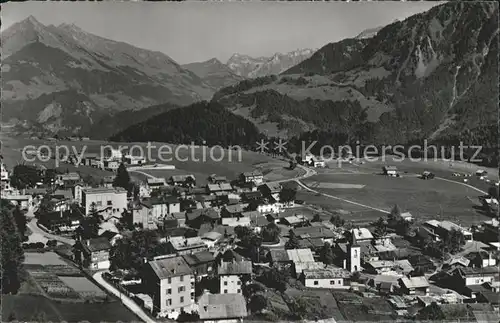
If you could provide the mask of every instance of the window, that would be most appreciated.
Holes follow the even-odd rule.
[[[241,290],[239,289],[238,288],[237,293],[241,293]]]
[[[318,280],[314,281],[314,285],[318,285],[320,283],[317,281]]]
[[[178,289],[179,294],[180,292],[184,292],[185,290],[185,286],[180,286]]]
[[[183,282],[184,280],[184,276],[180,276],[180,281]]]
[[[172,300],[171,299],[167,299],[167,306],[171,306],[172,304]]]
[[[107,205],[110,206],[112,205],[112,201],[107,201]]]
[[[191,292],[191,298],[193,299],[195,295],[195,293],[193,292]]]
[[[357,258],[358,254],[358,252],[356,248],[354,251],[354,258]]]
[[[333,281],[332,279],[330,282],[330,285],[334,285],[335,283],[334,279]]]
[[[224,286],[227,286],[228,284],[228,282],[226,281],[224,281]]]
[[[96,206],[102,206],[102,201],[97,201],[96,204]]]
[[[342,280],[338,280],[338,284],[342,284]]]
[[[227,294],[228,292],[228,290],[226,289],[224,289],[224,294]]]
[[[171,278],[168,278],[168,284],[171,284],[172,281]]]
[[[183,303],[184,302],[184,298],[182,295],[180,298],[180,303]]]
[[[167,294],[170,295],[172,292],[171,288],[168,288],[167,290]]]
[[[241,281],[237,281],[237,285],[241,285]]]

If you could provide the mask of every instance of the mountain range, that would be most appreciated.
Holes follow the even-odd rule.
[[[71,24],[51,25],[45,26],[31,16],[26,19],[11,26],[2,33],[3,63],[2,61],[3,121],[19,120],[18,124],[29,130],[60,132],[87,132],[97,120],[104,116],[130,109],[139,109],[165,103],[184,105],[210,98],[215,90],[195,74],[181,66],[165,54],[138,48],[126,43],[109,40],[86,32]]]
[[[252,120],[261,130],[275,136],[290,137],[306,131],[323,130],[348,132],[350,136],[376,143],[404,143],[426,139],[436,140],[443,139],[455,141],[466,138],[476,141],[481,140],[475,134],[492,138],[497,134],[498,111],[498,11],[497,4],[484,2],[452,2],[436,6],[428,11],[388,25],[379,30],[373,37],[358,37],[328,44],[317,51],[309,58],[294,66],[276,77],[262,77],[219,90],[213,98],[234,113]]]

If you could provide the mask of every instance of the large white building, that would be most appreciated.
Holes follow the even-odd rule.
[[[89,215],[92,208],[94,205],[97,212],[101,212],[105,211],[110,212],[121,214],[123,210],[127,208],[127,192],[125,189],[117,187],[119,188],[90,188],[82,190],[82,204],[85,208],[85,215]]]
[[[219,276],[220,282],[220,294],[241,294],[242,292],[243,277],[252,275],[252,262],[243,260],[244,261],[234,261],[226,262],[222,261],[218,268],[217,272]]]
[[[342,268],[338,268],[330,266],[325,268],[311,269],[303,270],[302,279],[305,286],[309,288],[341,289],[350,289],[349,277],[350,279],[350,273]]]

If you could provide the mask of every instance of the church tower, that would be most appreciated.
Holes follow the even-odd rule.
[[[360,246],[357,244],[352,243],[348,245],[347,260],[347,267],[346,269],[350,271],[351,273],[362,270],[360,265],[361,261],[361,253]]]

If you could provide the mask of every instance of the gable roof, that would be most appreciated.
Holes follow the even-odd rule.
[[[242,318],[247,316],[246,302],[242,294],[204,294],[199,300],[199,313],[200,319],[205,320],[230,319]]]
[[[258,170],[254,170],[254,171],[249,172],[245,172],[244,171],[243,176],[248,177],[252,177],[263,176],[263,173],[262,172]]]
[[[211,219],[215,220],[220,218],[219,214],[215,209],[211,208],[207,208],[205,209],[195,209],[188,213],[186,213],[187,221],[191,221],[198,218],[202,216],[205,216]]]
[[[111,249],[112,247],[109,241],[104,237],[98,237],[100,238],[95,238],[87,240],[84,240],[82,243],[83,249],[88,253],[89,253]]]
[[[167,258],[156,260],[151,261],[146,265],[150,266],[153,271],[157,276],[160,280],[172,277],[191,274],[192,272],[189,266],[186,262],[183,257],[170,257],[172,258]]]
[[[311,250],[309,249],[289,249],[287,251],[290,261],[291,259],[294,263],[299,262],[313,262],[315,261]]]
[[[218,267],[218,274],[221,275],[236,275],[251,274],[252,272],[252,263],[251,261],[241,260],[243,261],[238,261],[226,262],[222,261],[221,263]]]
[[[194,175],[190,174],[186,175],[175,175],[171,176],[171,180],[175,182],[183,182],[187,180],[190,176],[194,181],[196,179]]]
[[[427,288],[429,287],[429,283],[427,279],[423,276],[418,276],[420,277],[402,277],[400,280],[403,285],[407,288],[409,289],[414,288]]]
[[[215,259],[212,253],[208,251],[203,251],[196,253],[182,256],[183,258],[189,266],[195,266],[201,264],[203,264],[209,262],[213,262]]]

